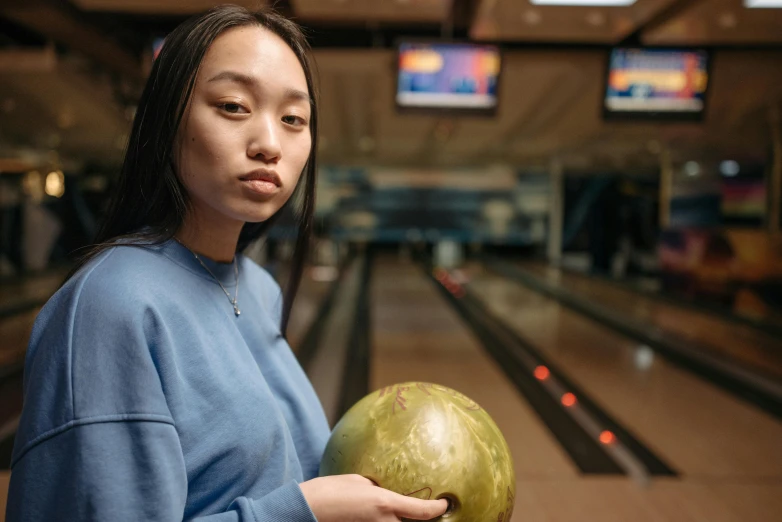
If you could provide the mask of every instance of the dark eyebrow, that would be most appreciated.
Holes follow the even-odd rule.
[[[289,88],[285,90],[285,95],[284,95],[286,99],[290,99],[294,101],[304,101],[308,103],[312,104],[312,100],[309,94],[306,92],[296,89]]]
[[[224,71],[207,80],[210,82],[225,80],[233,81],[239,83],[245,84],[249,86],[256,86],[258,82],[255,78],[242,73],[231,71]]]
[[[223,71],[208,80],[208,82],[225,81],[225,80],[240,83],[252,88],[258,86],[258,82],[254,77],[241,73],[233,71]],[[312,100],[308,93],[297,89],[287,88],[284,94],[285,99],[296,101],[305,101],[311,104]]]

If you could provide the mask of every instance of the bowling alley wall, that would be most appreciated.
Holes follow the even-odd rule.
[[[478,169],[353,168],[332,166],[321,168],[319,175],[316,212],[326,234],[337,239],[388,242],[422,241],[433,242],[446,239],[464,243],[478,242],[511,245],[544,244],[547,236],[547,220],[550,195],[548,177],[543,173],[519,171],[504,167],[490,167]]]
[[[664,291],[688,299],[718,305],[746,318],[779,321],[782,317],[782,237],[763,231],[767,208],[766,163],[727,161],[712,163],[690,161],[681,165],[675,172],[671,206],[670,227],[661,232],[658,249],[661,286]]]

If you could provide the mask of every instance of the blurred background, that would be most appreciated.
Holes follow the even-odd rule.
[[[782,514],[782,0],[286,0],[273,4],[306,28],[318,67],[321,105],[316,237],[289,330],[289,342],[313,381],[332,423],[368,391],[412,379],[452,386],[482,404],[502,429],[514,454],[518,485],[513,521],[655,520],[676,521],[772,521]],[[0,468],[0,500],[4,499],[14,435],[22,402],[21,387],[26,342],[35,317],[94,234],[117,176],[145,77],[168,32],[186,18],[218,3],[205,0],[0,0]],[[296,230],[288,219],[247,252],[284,283]],[[255,0],[234,2],[251,8],[266,4]]]

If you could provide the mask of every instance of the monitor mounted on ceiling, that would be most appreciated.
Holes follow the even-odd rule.
[[[498,46],[469,43],[439,42],[416,42],[408,41],[399,43],[398,52],[397,85],[395,98],[397,107],[404,111],[448,112],[455,113],[492,115],[497,111],[499,77],[501,66],[501,54]]]
[[[709,77],[709,55],[705,50],[692,49],[616,48],[611,51],[608,62],[608,71],[603,102],[603,113],[606,119],[687,121],[701,121],[704,115]]]

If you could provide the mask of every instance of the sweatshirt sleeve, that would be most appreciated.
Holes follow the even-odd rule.
[[[165,329],[153,307],[139,299],[123,278],[93,278],[73,281],[44,307],[34,325],[25,365],[25,403],[14,446],[6,517],[7,522],[156,521],[198,520],[205,522],[317,522],[296,482],[292,481],[257,498],[235,498],[222,512],[196,518],[187,513],[188,477],[179,435],[168,405],[159,371],[168,365]]]
[[[109,420],[71,427],[42,441],[27,452],[14,468],[8,497],[7,522],[70,521],[166,521],[183,520],[187,489],[187,479],[175,428],[169,422],[139,419],[135,421]],[[189,519],[206,522],[316,522],[295,480],[258,499],[238,498],[222,513]]]

